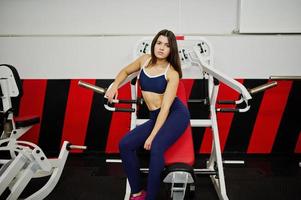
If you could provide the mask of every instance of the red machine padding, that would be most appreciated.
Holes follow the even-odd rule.
[[[194,149],[193,145],[192,132],[190,124],[189,124],[183,135],[179,138],[175,144],[174,144],[166,151],[165,156],[165,161],[166,165],[170,165],[176,163],[185,163],[191,166],[194,164],[195,157],[194,156]],[[187,106],[187,101],[186,94],[184,86],[184,84],[180,81],[178,88],[177,95],[182,102]]]

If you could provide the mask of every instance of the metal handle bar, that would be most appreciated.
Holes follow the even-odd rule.
[[[79,81],[78,84],[80,86],[85,88],[90,89],[97,93],[104,95],[104,96],[105,100],[105,104],[104,107],[108,110],[114,112],[135,112],[135,109],[131,108],[117,108],[110,106],[113,104],[123,103],[124,104],[143,104],[143,100],[142,98],[138,98],[134,100],[130,99],[113,99],[112,104],[108,102],[107,97],[103,94],[106,94],[105,93],[107,89],[97,86],[94,85],[83,81]]]
[[[80,81],[78,83],[79,86],[90,89],[97,93],[104,94],[106,91],[106,89],[96,86],[86,82]]]
[[[68,142],[67,148],[66,146],[67,150],[77,149],[82,150],[86,150],[87,148],[87,146],[73,145],[69,143]]]
[[[256,94],[256,93],[264,91],[268,89],[276,86],[277,84],[277,82],[276,81],[272,81],[253,88],[248,90],[251,95]],[[220,112],[244,112],[248,110],[244,110],[237,108],[218,108],[217,111]],[[236,105],[242,103],[241,99],[237,101],[233,100],[222,100],[218,101],[218,104],[229,104]]]
[[[276,86],[277,84],[277,82],[275,81],[271,81],[273,82],[269,82],[255,87],[248,90],[251,95],[255,94]],[[241,99],[239,100],[220,100],[219,99],[218,104],[229,104],[236,105],[242,103]]]
[[[249,93],[251,94],[255,94],[257,93],[265,90],[276,86],[277,84],[277,82],[275,81],[271,81],[273,82],[269,82],[265,84],[261,85],[251,89],[249,89]]]
[[[236,108],[217,108],[216,111],[219,112],[244,112],[240,110],[242,109]]]
[[[244,102],[242,98],[238,99],[240,100],[218,100],[217,103],[220,104],[226,104],[233,105],[237,105],[243,102]]]
[[[301,76],[275,76],[273,75],[269,77],[269,79],[274,80],[301,80]]]

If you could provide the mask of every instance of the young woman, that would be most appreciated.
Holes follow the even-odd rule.
[[[161,30],[154,38],[151,45],[151,55],[143,55],[120,71],[112,85],[106,93],[107,99],[111,102],[113,98],[117,98],[118,93],[117,90],[120,83],[129,75],[135,72],[140,71],[138,76],[143,98],[150,112],[150,120],[132,130],[120,141],[119,147],[124,169],[127,175],[131,189],[132,194],[129,200],[141,200],[143,199],[154,200],[159,192],[161,183],[161,173],[164,168],[164,153],[184,132],[188,125],[190,118],[189,110],[186,107],[176,96],[179,80],[182,76],[182,74],[178,52],[176,37],[170,30]],[[150,155],[149,172],[147,186],[147,194],[142,188],[140,180],[140,171],[139,162],[135,151],[141,146],[150,151]]]

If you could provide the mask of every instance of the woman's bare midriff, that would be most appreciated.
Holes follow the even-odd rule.
[[[162,103],[163,97],[163,95],[152,92],[144,91],[142,91],[142,94],[144,101],[146,104],[149,110],[152,111],[160,108]]]

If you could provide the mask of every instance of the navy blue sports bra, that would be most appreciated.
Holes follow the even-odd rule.
[[[170,64],[167,67],[164,73],[157,75],[154,76],[148,75],[146,71],[145,72],[145,68],[151,59],[152,58],[149,58],[142,67],[138,76],[138,77],[140,84],[141,90],[144,91],[155,92],[153,93],[163,94],[165,91],[167,85],[166,74],[169,68]]]

